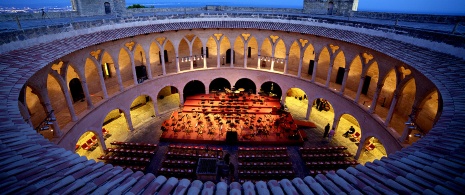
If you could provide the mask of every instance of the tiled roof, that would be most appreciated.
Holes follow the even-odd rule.
[[[0,130],[0,182],[1,194],[13,193],[18,194],[85,194],[89,193],[100,194],[152,194],[156,192],[167,194],[171,192],[175,194],[214,194],[240,194],[271,194],[294,193],[308,194],[312,192],[316,194],[410,194],[414,193],[437,194],[463,194],[465,183],[465,120],[465,96],[464,91],[465,83],[464,60],[453,56],[383,37],[377,37],[350,31],[300,24],[248,21],[195,21],[190,22],[170,22],[104,31],[62,39],[29,47],[25,47],[0,55]],[[147,33],[194,28],[249,28],[297,32],[316,35],[344,41],[370,48],[400,60],[417,69],[430,79],[439,89],[443,103],[442,114],[434,128],[423,138],[409,147],[374,162],[313,177],[298,178],[287,180],[251,183],[246,181],[241,188],[239,183],[231,183],[230,187],[223,183],[218,183],[182,180],[138,172],[88,160],[70,151],[66,151],[45,139],[24,122],[18,108],[18,97],[22,87],[30,76],[47,64],[60,57],[91,45]]]

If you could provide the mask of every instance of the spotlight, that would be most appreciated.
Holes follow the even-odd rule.
[[[50,126],[46,125],[48,126],[44,126],[39,129],[41,130],[46,130],[50,129]]]
[[[56,118],[55,117],[51,117],[47,120],[52,121],[56,121]]]
[[[46,121],[45,124],[48,125],[52,125],[54,123],[51,121]]]
[[[416,125],[412,122],[405,122],[405,125],[412,126]]]

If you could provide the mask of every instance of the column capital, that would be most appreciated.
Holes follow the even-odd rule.
[[[350,68],[345,68],[345,73],[348,73],[350,70]]]

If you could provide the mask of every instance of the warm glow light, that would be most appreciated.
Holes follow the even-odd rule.
[[[105,75],[108,76],[109,76],[108,64],[106,63],[105,62],[104,67]]]

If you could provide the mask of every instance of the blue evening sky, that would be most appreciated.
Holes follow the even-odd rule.
[[[465,0],[359,0],[358,11],[375,11],[386,12],[409,13],[443,14],[450,15],[465,15]],[[137,4],[135,3],[149,5],[172,4],[182,6],[183,4],[200,6],[205,5],[219,5],[242,6],[280,7],[291,8],[302,8],[303,4],[303,0],[265,0],[267,1],[237,0],[232,1],[230,0],[126,0],[126,4]],[[71,6],[70,0],[0,0],[0,6],[17,7],[26,7],[24,6],[32,7],[57,6],[63,7],[64,6]]]

